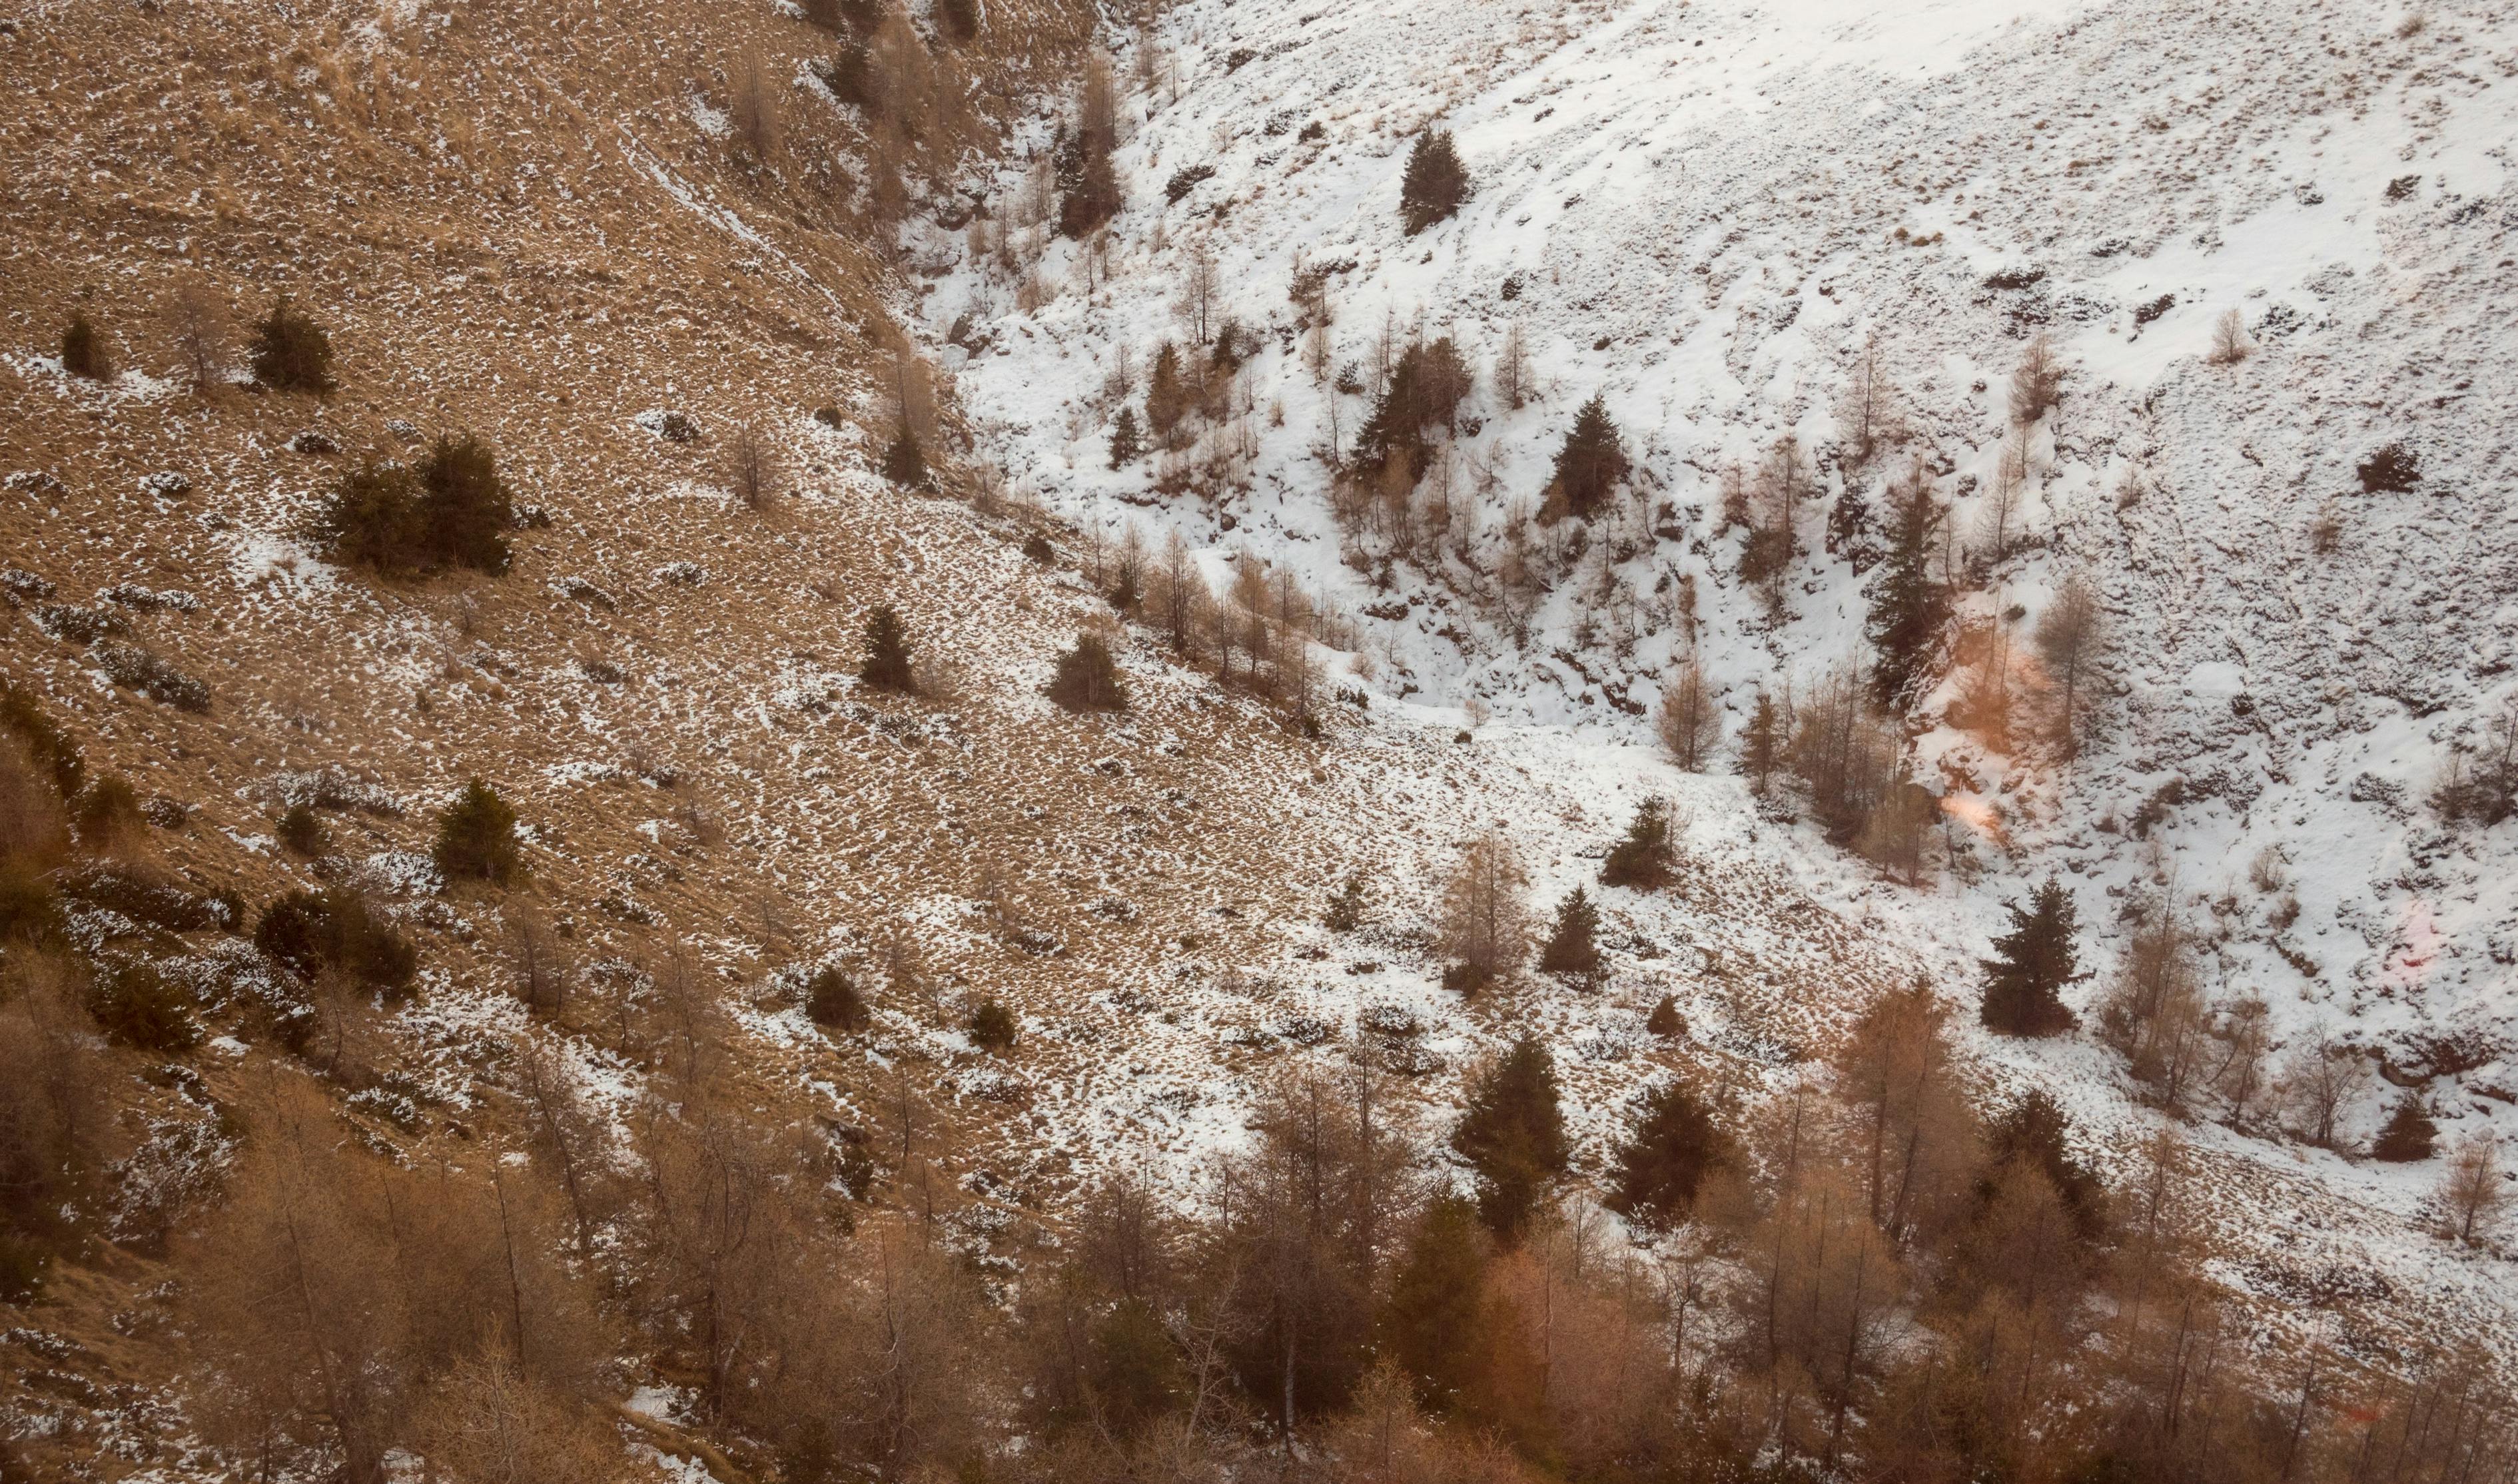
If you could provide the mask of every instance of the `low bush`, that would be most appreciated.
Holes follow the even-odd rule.
[[[144,926],[169,932],[218,931],[239,925],[237,909],[225,895],[197,894],[150,870],[122,863],[95,863],[74,867],[57,875],[59,893],[75,901],[114,912]]]
[[[337,889],[320,894],[296,890],[273,901],[262,913],[253,935],[256,949],[302,980],[311,981],[326,968],[338,971],[361,985],[396,997],[407,993],[416,975],[417,949],[386,921],[356,892]]]
[[[1013,1046],[1019,1035],[1019,1026],[1012,1012],[992,998],[983,1001],[972,1017],[967,1028],[973,1043],[992,1053],[1001,1053]]]
[[[144,647],[133,644],[98,642],[91,651],[100,668],[114,683],[140,692],[156,701],[189,713],[205,713],[210,709],[211,693],[208,686]]]
[[[127,781],[117,776],[106,775],[95,780],[69,803],[68,819],[79,842],[93,850],[109,847],[133,831],[146,820],[135,792]]]
[[[84,782],[84,764],[77,748],[29,691],[13,679],[0,679],[0,729],[14,735],[64,802],[78,796]]]
[[[183,1053],[197,1045],[201,1038],[189,991],[148,962],[134,962],[101,974],[91,986],[88,1009],[109,1039],[144,1050],[165,1054]]]
[[[320,854],[327,843],[327,833],[323,822],[314,809],[303,804],[291,805],[283,813],[277,826],[277,836],[282,846],[294,853],[309,856]]]

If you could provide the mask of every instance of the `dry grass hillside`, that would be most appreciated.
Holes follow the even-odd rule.
[[[1378,1446],[1382,1478],[1653,1476],[1838,1447],[1853,1398],[1888,1396],[1889,1311],[1960,1331],[2011,1300],[1967,1276],[1995,1174],[2052,1230],[2062,1197],[1994,1161],[1997,1092],[1906,988],[1934,971],[1887,885],[1798,850],[1737,776],[1679,771],[1636,740],[1420,704],[1399,649],[1372,656],[1285,553],[1155,547],[1046,509],[929,356],[1083,386],[1086,356],[939,333],[965,243],[1034,299],[1067,141],[1108,167],[1110,78],[1083,59],[1116,42],[1129,130],[1183,98],[1179,53],[1075,0],[507,6],[32,1],[0,33],[0,1479],[712,1479],[1230,1477],[1256,1464],[1334,1478]],[[1526,1032],[1552,1048],[1569,1219],[1474,1239],[1485,1324],[1583,1297],[1565,1345],[1621,1375],[1512,1396],[1513,1340],[1493,1336],[1495,1388],[1439,1429],[1389,1367],[1362,1374],[1405,1245],[1429,1239],[1477,1161],[1449,1133]],[[1799,1185],[1805,1101],[1846,1150],[1891,1118],[1849,1098],[1863,1036],[1903,1038],[1945,1231],[1894,1234],[1914,1288],[1846,1302],[1840,1381],[1829,1258],[1860,1160]],[[2379,1369],[2400,1326],[2461,1335],[2454,1284],[2399,1294],[2362,1271],[2366,1211],[2249,1165],[2251,1209],[2294,1208],[2330,1243],[2218,1231],[2195,1247],[2255,1263],[2225,1323],[2274,1350],[2301,1290]],[[514,511],[506,569],[390,573],[347,560],[319,523],[336,493],[469,436],[493,451]],[[1066,1406],[1054,1336],[1143,1316],[1092,1275],[1129,1222],[1156,1256],[1152,1427]],[[1637,1223],[1608,1258],[1602,1208],[1642,1109],[1705,1097],[1707,1220]],[[265,926],[301,891],[416,949],[407,985],[340,951],[294,976]],[[2056,1181],[2184,1180],[2198,1234],[2229,1161],[2163,1140],[2052,1156]],[[514,807],[518,878],[451,880],[435,857],[442,812],[477,778]],[[1811,1210],[1807,1355],[1728,1331]],[[249,371],[256,325],[283,300],[329,335],[331,389],[283,391]],[[1501,973],[1462,994],[1464,858],[1505,862]],[[2004,1414],[2014,1477],[2060,1477],[2093,1436],[2062,1380],[2048,1421]],[[1361,1190],[1362,1238],[1283,1235],[1300,1160]],[[1128,704],[1077,710],[1049,694],[1080,636],[1108,643]],[[1603,861],[1650,798],[1670,805],[1662,876],[1611,886]],[[1578,891],[1599,910],[1589,965],[1538,975],[1522,965]],[[888,608],[906,626],[914,688],[867,683],[868,627]],[[2096,1376],[2109,1350],[2064,1309],[2023,1331]],[[2112,1233],[2135,1291],[2188,1259]],[[1326,1379],[1295,1402],[1296,1310]],[[1133,262],[1125,240],[1098,243],[1084,297]],[[2410,1390],[2370,1404],[2409,1438],[2424,1411]],[[2245,1376],[2192,1405],[2263,1413]],[[1869,1449],[1900,1447],[1886,1406],[1862,1420]],[[907,436],[932,477],[889,478]]]

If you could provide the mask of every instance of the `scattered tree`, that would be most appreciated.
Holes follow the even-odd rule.
[[[904,694],[915,693],[916,683],[910,643],[902,618],[890,603],[878,603],[870,615],[865,632],[862,659],[858,674],[860,681],[871,688]]]
[[[883,457],[881,472],[888,481],[902,488],[913,489],[925,487],[930,480],[930,467],[921,442],[915,429],[905,419],[895,437],[887,448]]]
[[[2049,338],[2042,332],[2029,341],[2011,381],[2009,399],[2010,417],[2015,424],[2034,424],[2061,403],[2063,369]]]
[[[2065,576],[2039,621],[2034,637],[2049,676],[2057,687],[2055,739],[2067,757],[2076,753],[2087,727],[2092,671],[2106,653],[2108,634],[2097,589],[2086,576],[2076,571]]]
[[[1359,459],[1387,470],[1396,458],[1411,484],[1422,477],[1433,458],[1433,448],[1425,433],[1438,423],[1450,430],[1459,402],[1469,390],[1470,373],[1454,341],[1448,336],[1429,342],[1411,343],[1398,356],[1373,412],[1360,430],[1354,447]]]
[[[2371,1148],[2372,1157],[2384,1162],[2415,1162],[2432,1158],[2438,1138],[2438,1125],[2426,1113],[2418,1096],[2409,1093],[2398,1101]]]
[[[1479,1180],[1479,1210],[1490,1230],[1508,1243],[1517,1239],[1555,1179],[1565,1172],[1569,1156],[1552,1058],[1537,1036],[1523,1035],[1473,1079],[1464,1111],[1452,1136],[1452,1148],[1473,1168]]]
[[[2497,1140],[2488,1132],[2463,1138],[2442,1178],[2438,1198],[2446,1231],[2462,1244],[2487,1244],[2496,1236],[2518,1196],[2500,1167]]]
[[[347,472],[336,482],[315,521],[316,534],[347,561],[394,574],[418,574],[454,565],[501,576],[512,560],[507,532],[514,525],[514,508],[492,450],[475,435],[439,435],[417,466],[370,461]]]
[[[1888,381],[1879,341],[1875,337],[1864,340],[1837,408],[1838,424],[1848,458],[1848,467],[1857,469],[1869,463],[1886,446],[1895,443],[1903,433],[1895,390]]]
[[[1664,993],[1647,1015],[1644,1025],[1646,1032],[1658,1038],[1669,1039],[1679,1037],[1685,1033],[1685,1021],[1677,1009],[1673,996]]]
[[[2214,325],[2212,346],[2206,360],[2217,366],[2235,365],[2246,359],[2253,348],[2246,334],[2240,310],[2233,307],[2217,318]]]
[[[1447,985],[1471,991],[1518,966],[1524,952],[1525,911],[1522,893],[1528,881],[1507,840],[1490,830],[1473,838],[1464,848],[1446,892],[1443,921],[1443,946],[1454,967],[1446,974]]]
[[[1012,1012],[997,1000],[990,998],[983,1001],[973,1014],[967,1028],[973,1043],[992,1053],[1001,1054],[1012,1047],[1018,1038],[1020,1026]]]
[[[1682,1218],[1693,1203],[1705,1175],[1735,1158],[1729,1139],[1714,1121],[1711,1112],[1679,1082],[1671,1079],[1647,1092],[1636,1126],[1619,1152],[1608,1205],[1647,1227],[1664,1227]]]
[[[1554,459],[1546,505],[1587,519],[1598,512],[1630,470],[1618,428],[1607,412],[1602,394],[1595,393],[1581,409]]]
[[[748,509],[757,513],[769,510],[778,498],[778,488],[784,477],[776,445],[759,425],[749,421],[738,424],[729,440],[726,455],[727,473],[737,500]]]
[[[1427,128],[1416,137],[1405,168],[1401,194],[1401,215],[1406,234],[1411,237],[1454,214],[1470,193],[1467,172],[1457,156],[1450,131]]]
[[[2328,1028],[2322,1027],[2295,1045],[2283,1065],[2279,1087],[2302,1135],[2315,1145],[2332,1147],[2342,1119],[2367,1086],[2373,1075],[2369,1061],[2359,1048],[2336,1039]]]
[[[72,375],[96,381],[112,380],[115,371],[102,332],[83,309],[73,312],[64,332],[61,344],[61,362],[64,370]]]
[[[249,367],[256,381],[272,389],[322,394],[334,388],[332,371],[333,351],[326,331],[283,295],[278,296],[269,314],[254,326],[254,338],[249,348]]]
[[[1673,762],[1687,771],[1701,772],[1710,767],[1721,738],[1722,723],[1719,700],[1710,686],[1700,661],[1691,655],[1665,683],[1654,718],[1656,732]]]
[[[1047,692],[1052,701],[1071,712],[1119,712],[1128,709],[1129,695],[1106,640],[1100,633],[1088,631],[1079,633],[1073,647],[1059,656]]]
[[[2012,929],[1994,939],[1995,957],[1979,961],[1985,975],[1980,1019],[1985,1026],[2003,1034],[2035,1037],[2055,1035],[2073,1026],[2077,1019],[2060,998],[2061,987],[2076,979],[2076,907],[2067,890],[2052,875],[2032,895],[2027,904],[2007,903]]]
[[[1584,888],[1578,887],[1560,904],[1552,930],[1541,951],[1540,964],[1542,971],[1588,982],[1597,980],[1604,962],[1596,938],[1599,923],[1598,910]]]
[[[1768,793],[1773,775],[1783,762],[1790,726],[1789,719],[1770,693],[1760,687],[1754,699],[1750,720],[1741,735],[1738,759],[1739,771],[1750,779],[1752,792],[1762,799]]]
[[[1625,838],[1612,848],[1605,858],[1601,875],[1602,884],[1650,891],[1658,890],[1671,882],[1675,860],[1669,802],[1655,795],[1640,802]]]
[[[1871,585],[1867,634],[1873,650],[1872,681],[1883,705],[1901,706],[1909,703],[1930,673],[1930,663],[1943,640],[1951,613],[1949,589],[1932,576],[1931,562],[1947,510],[1933,496],[1930,472],[1919,458],[1888,491],[1888,552]]]
[[[1133,406],[1123,404],[1118,412],[1109,442],[1108,466],[1114,471],[1136,460],[1142,453],[1142,442],[1138,419]]]
[[[479,879],[504,886],[520,881],[526,875],[516,838],[516,813],[493,787],[477,776],[470,778],[456,799],[439,816],[431,858],[446,877]]]
[[[205,279],[195,273],[181,277],[164,299],[163,320],[166,333],[195,395],[206,395],[216,383],[230,352],[232,328],[229,307]]]
[[[757,169],[768,166],[775,156],[779,141],[778,93],[759,53],[747,47],[735,65],[728,113],[729,131],[744,160]]]
[[[1149,374],[1146,398],[1147,421],[1156,438],[1167,447],[1174,446],[1174,435],[1195,400],[1194,392],[1185,382],[1179,349],[1172,341],[1164,340],[1158,346]]]

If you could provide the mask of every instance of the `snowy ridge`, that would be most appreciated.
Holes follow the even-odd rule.
[[[1481,815],[1509,819],[1549,904],[1624,819],[1605,791],[1581,831],[1514,805],[1510,767],[1585,776],[1605,744],[1632,743],[1611,769],[1682,800],[1705,861],[1767,860],[1863,934],[1880,983],[1926,965],[1963,991],[2006,895],[2057,870],[2080,897],[2091,1001],[2121,948],[2126,904],[2172,892],[2204,933],[2207,992],[2261,995],[2289,1044],[2331,1032],[2427,1092],[2448,1136],[2517,1127],[2511,960],[2518,957],[2518,825],[2445,827],[2423,805],[2439,769],[2518,693],[2518,512],[2502,429],[2518,404],[2510,143],[2518,134],[2518,22],[2478,7],[2402,18],[2338,7],[2132,2],[2094,8],[1602,5],[1531,13],[1397,0],[1307,12],[1195,0],[1162,25],[1184,86],[1127,97],[1129,207],[1113,226],[1107,279],[1060,241],[1031,269],[1037,309],[941,231],[914,247],[948,271],[922,303],[945,355],[985,446],[1029,489],[1079,524],[1178,529],[1211,564],[1245,546],[1362,612],[1382,704],[1416,693],[1429,737],[1491,712],[1455,796],[1427,792],[1399,870],[1425,907],[1447,848]],[[1905,452],[1847,474],[1835,411],[1859,348],[1874,336],[1963,539],[1976,542],[2007,436],[2005,385],[2028,336],[2043,331],[2067,367],[2062,407],[2032,429],[2018,539],[1982,571],[1963,617],[2028,634],[2066,571],[2097,584],[2114,637],[2096,742],[2073,763],[1998,752],[1948,720],[1956,677],[1920,706],[1914,759],[1957,817],[1993,821],[1932,893],[1886,886],[1804,824],[1762,829],[1736,779],[1677,779],[1644,762],[1642,707],[1693,646],[1738,724],[1757,686],[1806,685],[1862,651],[1866,577],[1823,533],[1845,484],[1869,503]],[[1363,360],[1380,329],[1454,337],[1480,373],[1455,448],[1467,532],[1446,554],[1411,561],[1337,529],[1325,491],[1330,391],[1304,371],[1290,284],[1298,267],[1325,270],[1336,362]],[[2204,1121],[2190,1132],[2242,1193],[2231,1235],[2306,1267],[2375,1263],[2409,1311],[2459,1317],[2518,1299],[2505,1262],[2449,1255],[2417,1231],[2432,1170],[2369,1165]],[[1216,255],[1224,313],[1258,330],[1240,431],[1256,449],[1201,493],[1157,495],[1148,464],[1108,469],[1109,373],[1186,336],[1176,298],[1192,252]],[[1534,506],[1573,409],[1597,390],[1638,460],[1637,494],[1522,612],[1482,583],[1516,505]],[[1779,619],[1740,580],[1719,481],[1789,431],[1814,456],[1818,479]],[[2147,1125],[2118,1058],[2087,1040],[1975,1044],[1993,1076],[2054,1085],[2102,1140]],[[1429,119],[1454,129],[1476,191],[1457,218],[1407,239],[1395,211],[1408,136]],[[2421,460],[2413,491],[2365,491],[2359,462],[2400,441]],[[1517,325],[1537,393],[1515,411],[1489,373]],[[2235,366],[2207,364],[2216,319],[2236,309],[2254,353]],[[2396,1089],[2375,1081],[2345,1116],[2345,1144],[2366,1140]],[[1686,940],[1685,908],[1622,902],[1643,932]],[[1350,442],[1369,401],[1349,395],[1336,414]],[[1187,167],[1213,167],[1169,203],[1163,186]]]

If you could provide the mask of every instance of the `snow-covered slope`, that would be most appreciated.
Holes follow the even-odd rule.
[[[1823,537],[1845,481],[1871,505],[1904,451],[1847,476],[1837,409],[1861,347],[1875,343],[1963,540],[1979,549],[2008,431],[2006,386],[2030,335],[2050,334],[2067,370],[2062,406],[2031,430],[2009,551],[1982,554],[1967,616],[2026,640],[2066,571],[2098,585],[2113,638],[2095,742],[2068,765],[2033,746],[2003,752],[1948,721],[1955,677],[1919,708],[1916,765],[1981,833],[1932,891],[1876,883],[1802,824],[1764,831],[1732,779],[1687,784],[1697,852],[1715,863],[1774,850],[1890,962],[1934,965],[1960,990],[2005,897],[2053,870],[2080,896],[2093,998],[2121,945],[2125,905],[2172,892],[2204,930],[2206,987],[2222,1004],[2258,994],[2292,1046],[2331,1032],[2427,1092],[2451,1136],[2518,1124],[2511,1044],[2518,826],[2446,828],[2423,804],[2438,769],[2518,695],[2518,474],[2505,441],[2518,402],[2518,21],[2481,6],[2402,14],[2348,6],[2147,0],[2109,5],[1454,5],[1403,0],[1306,9],[1194,0],[1170,12],[1123,103],[1130,205],[1111,229],[1106,270],[1058,240],[1017,278],[940,231],[917,247],[938,282],[922,302],[966,408],[1017,481],[1083,526],[1177,529],[1211,557],[1246,547],[1335,594],[1362,623],[1374,687],[1440,734],[1476,716],[1515,768],[1583,774],[1610,743],[1647,738],[1642,712],[1691,648],[1723,690],[1735,732],[1750,698],[1860,657],[1867,576]],[[1453,335],[1481,373],[1454,450],[1454,529],[1411,559],[1386,536],[1340,532],[1326,491],[1333,392],[1306,371],[1293,281],[1308,268],[1335,306],[1332,363],[1368,361],[1378,336]],[[2412,1231],[2431,1174],[2358,1164],[2202,1122],[2195,1137],[2249,1191],[2232,1225],[2309,1268],[2374,1261],[2442,1313],[2512,1298],[2506,1265],[2448,1258]],[[1188,335],[1181,289],[1196,253],[1220,266],[1220,313],[1259,331],[1236,421],[1201,447],[1193,490],[1158,495],[1149,463],[1107,467],[1112,373]],[[1638,458],[1634,496],[1524,605],[1489,579],[1578,405],[1598,392]],[[1720,478],[1791,432],[1816,462],[1780,617],[1736,578],[1742,536],[1721,519]],[[2141,1126],[2119,1061],[2086,1040],[2031,1045],[1977,1043],[1997,1076],[2055,1082],[2104,1137]],[[1409,239],[1395,209],[1409,139],[1429,120],[1454,131],[1476,190],[1457,217]],[[1478,795],[1419,807],[1428,848],[1501,814],[1542,854],[1567,849],[1564,824]],[[2356,467],[2393,442],[2418,457],[2416,489],[2367,493]],[[1491,373],[1517,327],[1535,391],[1516,411]],[[2254,352],[2233,366],[2208,361],[2216,320],[2237,310]],[[2346,1115],[2347,1142],[2367,1137],[2393,1090],[2374,1081]],[[1350,443],[1368,399],[1344,396],[1333,415]],[[1420,890],[1439,854],[1405,857]]]

